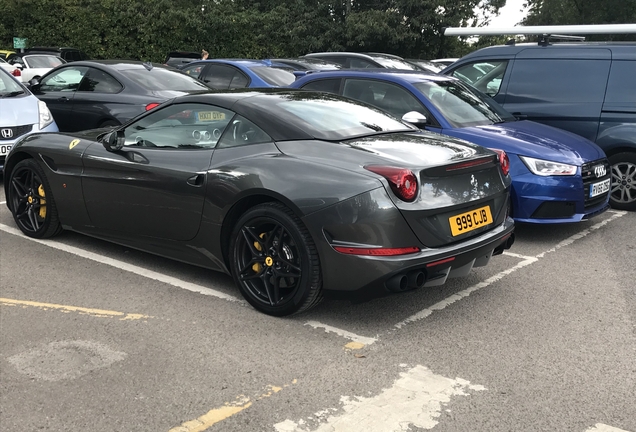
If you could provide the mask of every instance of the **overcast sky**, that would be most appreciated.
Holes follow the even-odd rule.
[[[505,6],[500,9],[500,14],[496,17],[492,17],[489,27],[507,27],[516,26],[525,16],[527,12],[526,9],[522,11],[525,0],[507,0]]]

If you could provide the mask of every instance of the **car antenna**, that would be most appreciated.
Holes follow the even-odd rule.
[[[149,71],[151,71],[153,68],[153,66],[151,62],[145,62],[141,64]]]

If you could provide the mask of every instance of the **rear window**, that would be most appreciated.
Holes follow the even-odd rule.
[[[393,69],[410,70],[418,70],[420,69],[416,66],[403,60],[390,58],[380,57],[373,57],[373,59],[385,68]]]
[[[294,74],[286,70],[265,66],[256,66],[250,68],[252,71],[267,83],[273,86],[287,86],[294,82],[296,78]]]
[[[49,56],[45,55],[37,56],[28,56],[23,58],[23,60],[29,67],[34,68],[53,68],[62,64],[66,62],[62,58],[55,56]]]
[[[144,88],[151,91],[171,90],[176,91],[186,91],[207,90],[211,89],[196,79],[187,75],[177,71],[154,67],[149,71],[145,69],[129,69],[121,70],[120,73]]]

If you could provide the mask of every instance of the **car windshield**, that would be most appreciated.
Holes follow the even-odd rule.
[[[258,97],[254,102],[264,109],[278,114],[284,121],[302,128],[318,139],[331,140],[344,140],[352,138],[380,133],[403,131],[413,131],[414,128],[375,108],[325,93],[301,92],[280,95],[275,106],[271,106],[271,99],[267,98],[261,105]]]
[[[393,58],[385,57],[373,57],[373,60],[377,62],[386,68],[392,69],[411,70],[420,70],[417,66],[403,60]]]
[[[29,68],[53,68],[58,66],[66,62],[61,58],[56,56],[43,55],[24,56],[23,60]]]
[[[287,86],[294,82],[296,78],[294,74],[284,69],[265,66],[255,66],[250,68],[251,72],[252,71],[262,79],[269,84],[273,86]]]
[[[177,91],[211,90],[206,86],[195,78],[177,71],[158,67],[154,67],[150,70],[143,68],[120,70],[120,73],[146,89],[152,91],[170,90]]]
[[[11,76],[3,70],[0,70],[0,97],[4,97],[18,93],[20,94],[24,93],[24,90],[20,84]]]
[[[425,81],[414,83],[415,87],[424,94],[452,126],[458,128],[514,121],[514,117],[489,97],[466,85],[456,80],[446,81]]]

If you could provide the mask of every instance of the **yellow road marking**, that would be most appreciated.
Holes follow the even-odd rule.
[[[121,317],[118,319],[124,321],[131,320],[138,320],[152,318],[151,316],[141,314],[127,313],[115,311],[89,308],[65,305],[45,303],[31,301],[0,298],[0,305],[9,306],[36,307],[45,310],[51,309],[60,311],[65,313],[76,312],[80,314],[104,318]]]
[[[185,422],[181,425],[170,429],[169,432],[201,432],[206,430],[210,427],[252,406],[253,402],[247,397],[242,395],[237,397],[237,401],[225,404],[224,406],[210,410],[205,414],[193,420]],[[254,402],[271,396],[279,392],[290,385],[298,383],[296,378],[291,383],[280,387],[271,385],[267,387],[267,391],[254,399]]]

